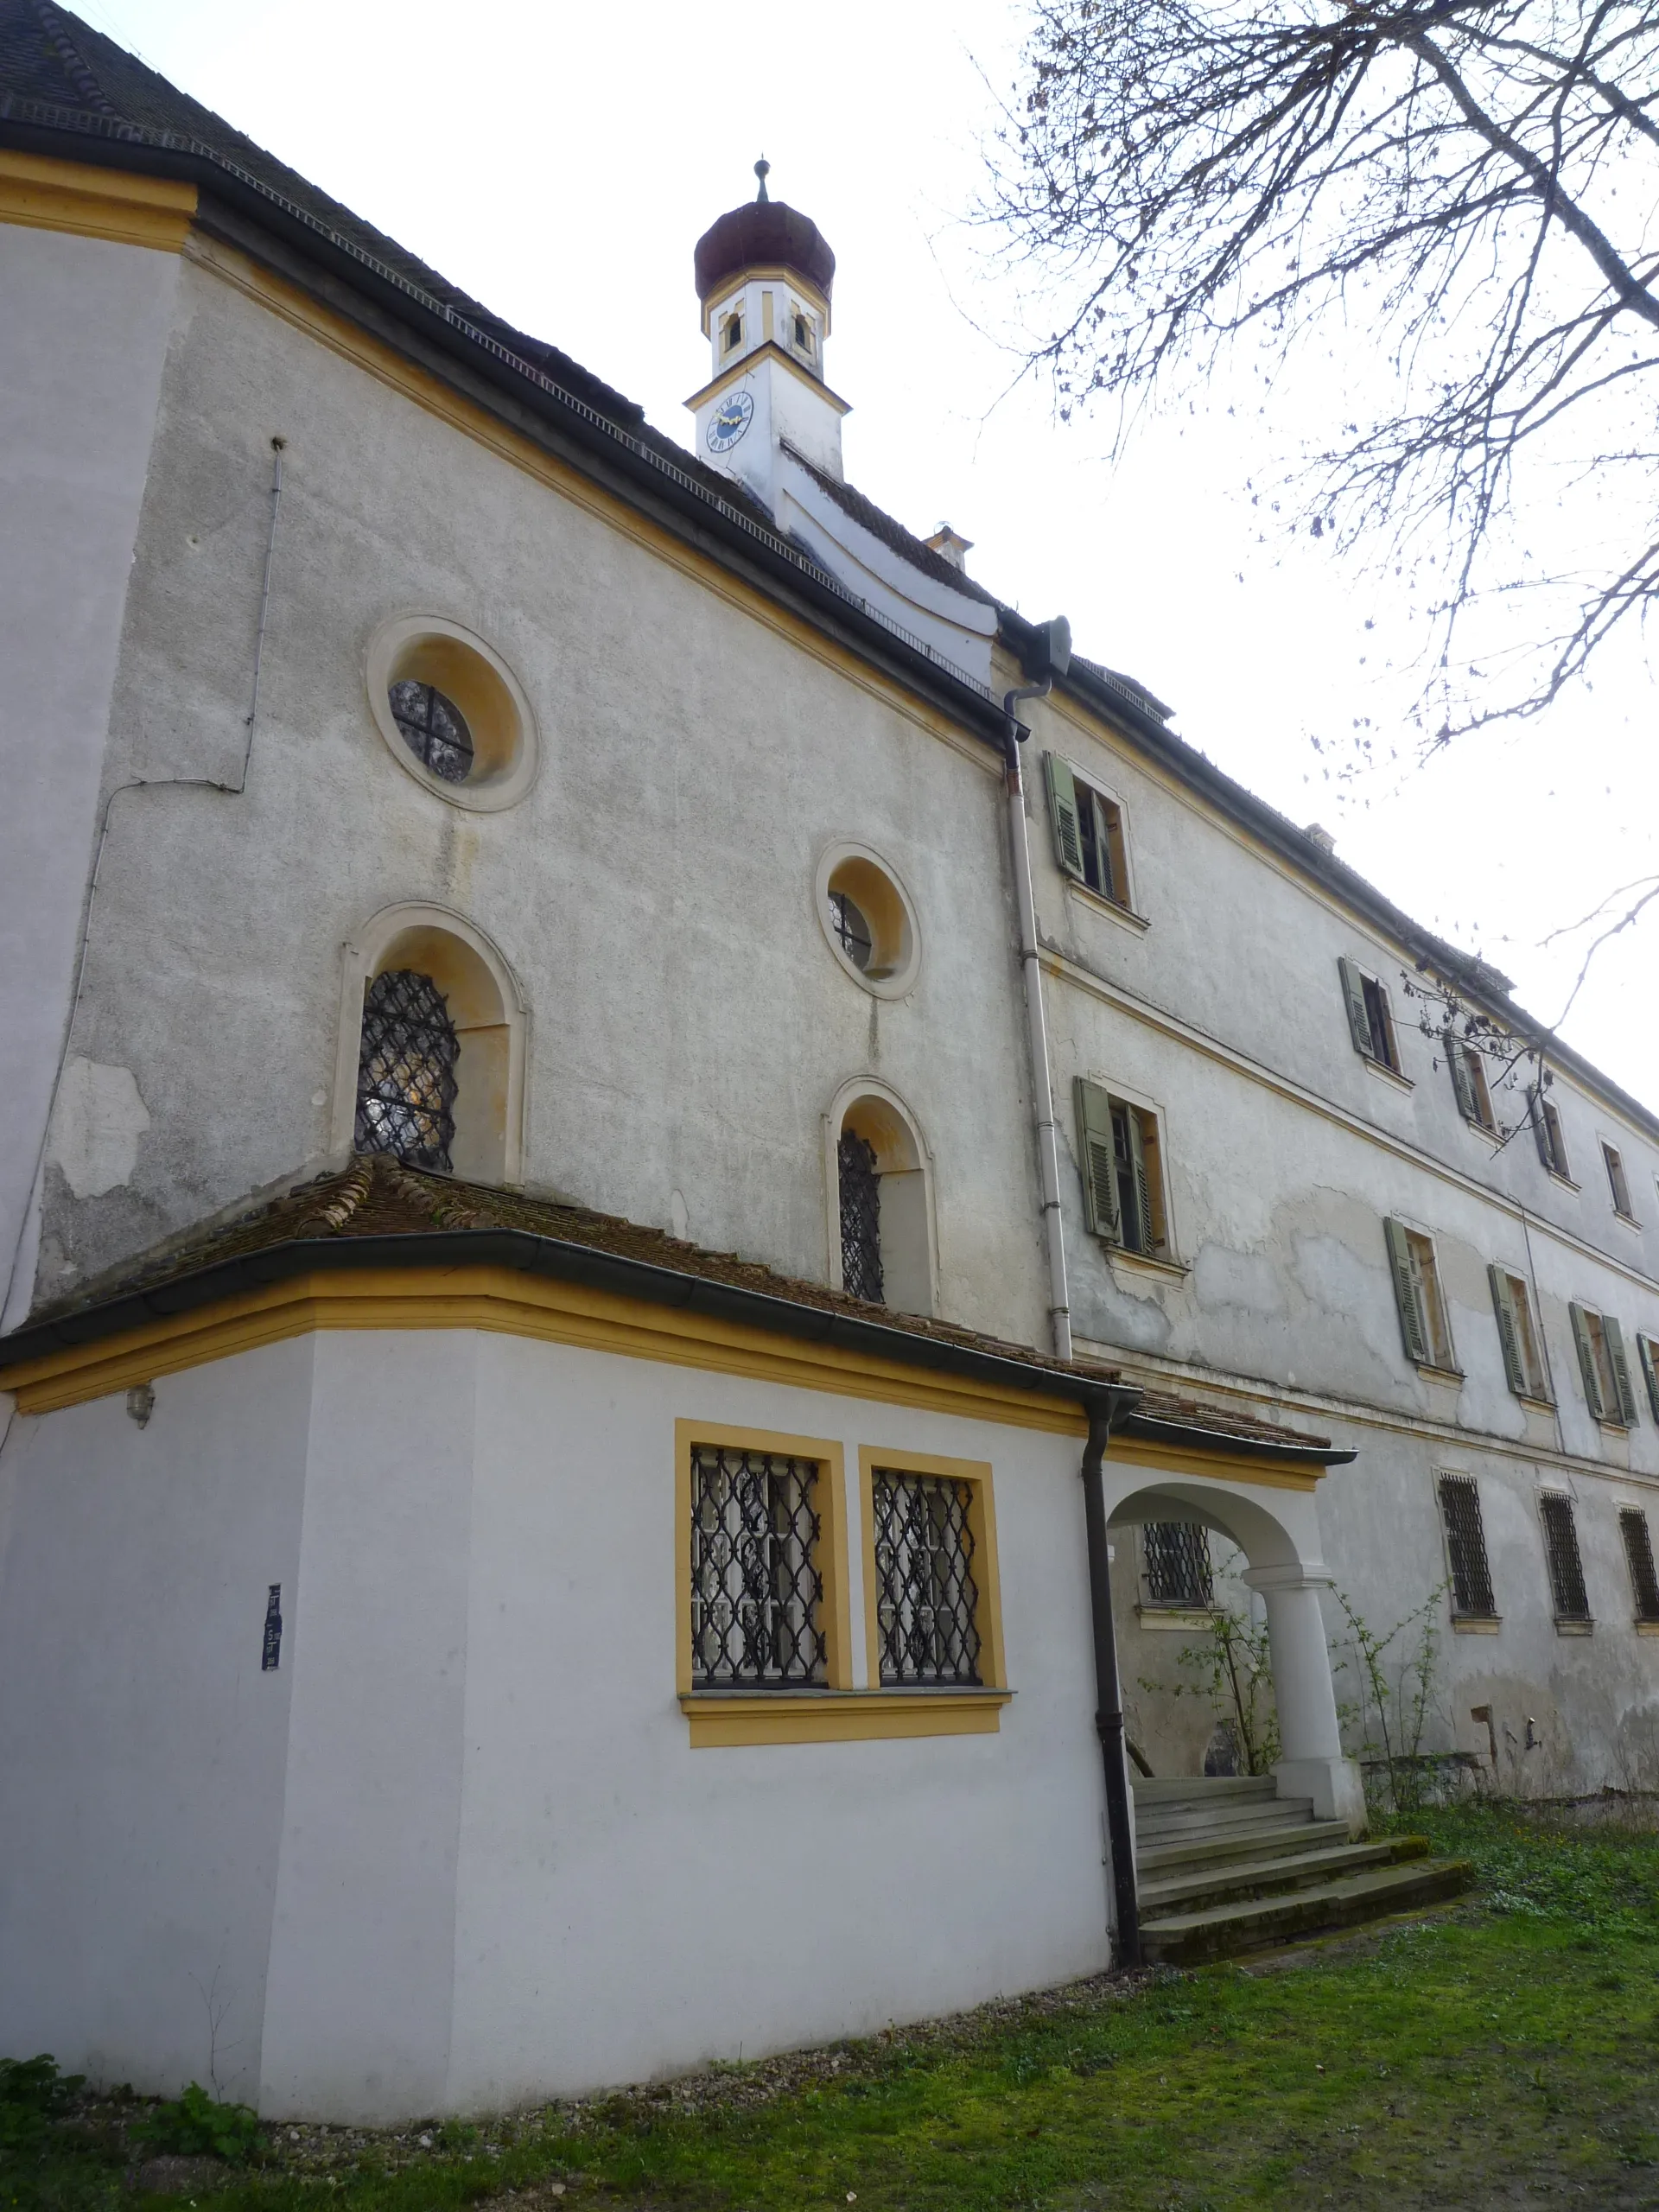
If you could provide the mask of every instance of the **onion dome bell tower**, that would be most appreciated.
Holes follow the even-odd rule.
[[[703,329],[711,347],[711,380],[685,403],[696,416],[697,453],[707,464],[741,480],[773,511],[781,448],[787,447],[824,474],[842,481],[841,420],[849,408],[824,382],[824,351],[830,327],[835,256],[813,221],[767,194],[768,162],[756,162],[757,198],[721,215],[696,243],[694,265]]]

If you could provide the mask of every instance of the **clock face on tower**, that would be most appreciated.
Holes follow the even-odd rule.
[[[741,388],[727,395],[717,405],[709,423],[705,435],[708,448],[714,454],[724,454],[740,442],[746,433],[753,417],[754,404],[752,394]]]

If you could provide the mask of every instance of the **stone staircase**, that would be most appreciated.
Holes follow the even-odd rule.
[[[1398,1837],[1353,1843],[1343,1821],[1315,1821],[1311,1800],[1279,1798],[1272,1777],[1218,1779],[1136,1779],[1134,1791],[1141,1940],[1147,1962],[1188,1965],[1348,1925],[1450,1897],[1466,1887],[1471,1872],[1467,1861],[1432,1859],[1422,1838]]]

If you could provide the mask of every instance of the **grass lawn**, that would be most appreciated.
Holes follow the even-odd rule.
[[[1599,2207],[1659,2207],[1659,1835],[1524,1821],[1502,1811],[1466,1810],[1413,1823],[1479,1868],[1476,1897],[1429,1918],[1266,1962],[1084,1985],[913,2031],[474,2126],[429,2124],[389,2134],[263,2129],[251,2164],[200,2177],[187,2194],[205,2212],[314,2212],[321,2197],[342,2212],[453,2212],[488,2199],[496,2212],[620,2212],[683,2206],[800,2212],[968,2212],[1027,2205],[1153,2212],[1243,2207],[1511,2206],[1563,2196]],[[76,2102],[51,2116],[16,2102],[0,2106],[0,2212],[100,2212],[123,2201],[141,2103]]]

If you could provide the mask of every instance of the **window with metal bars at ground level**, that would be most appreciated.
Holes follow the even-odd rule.
[[[1169,1249],[1159,1117],[1154,1111],[1120,1098],[1091,1080],[1077,1077],[1074,1088],[1086,1227],[1109,1244],[1147,1257],[1168,1258]]]
[[[1619,1520],[1633,1592],[1636,1620],[1643,1623],[1659,1623],[1659,1583],[1646,1514],[1637,1508],[1621,1509]]]
[[[1595,1419],[1611,1427],[1630,1428],[1637,1426],[1637,1404],[1620,1325],[1616,1318],[1575,1302],[1569,1302],[1569,1314],[1586,1403]]]
[[[852,1296],[876,1303],[883,1302],[885,1286],[880,1231],[880,1192],[876,1154],[869,1141],[856,1131],[844,1128],[839,1137],[837,1154],[842,1275],[842,1288]]]
[[[1198,1524],[1177,1522],[1143,1523],[1142,1542],[1147,1605],[1208,1609],[1215,1605],[1208,1530]]]
[[[1571,1499],[1562,1493],[1541,1492],[1539,1502],[1554,1613],[1558,1620],[1588,1621],[1590,1611]]]
[[[405,969],[377,975],[365,988],[360,1043],[353,1147],[359,1154],[388,1154],[414,1166],[450,1169],[460,1042],[445,999],[430,976]]]
[[[981,1682],[980,1592],[973,1570],[977,1545],[973,1526],[973,1484],[964,1480],[874,1468],[871,1487],[880,1680],[883,1686],[978,1686]]]
[[[704,1689],[789,1690],[823,1687],[827,1677],[817,1487],[823,1473],[817,1461],[756,1450],[694,1443],[691,1448],[690,1584],[693,1685]]]
[[[1453,1614],[1471,1618],[1495,1618],[1496,1610],[1477,1486],[1473,1478],[1446,1473],[1440,1478],[1438,1486],[1446,1543]]]

